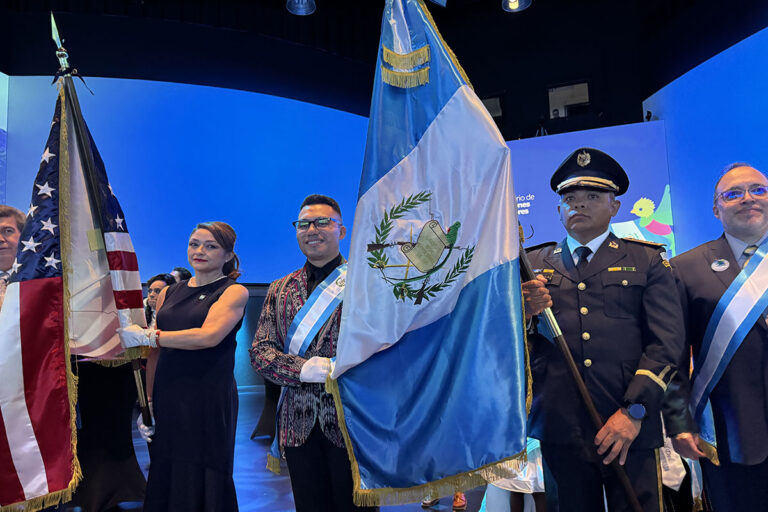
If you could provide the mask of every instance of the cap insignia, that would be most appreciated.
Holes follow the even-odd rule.
[[[577,164],[581,167],[586,167],[591,161],[591,155],[585,150],[583,151],[577,155]]]

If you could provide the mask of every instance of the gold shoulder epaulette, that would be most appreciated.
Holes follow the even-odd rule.
[[[634,239],[636,238],[623,237],[625,238],[622,238],[623,241],[632,242],[641,244],[655,248],[664,248],[666,244],[654,242],[646,240]]]
[[[557,242],[551,241],[552,242],[547,242],[536,245],[534,246],[524,248],[526,252],[529,252],[551,246],[557,245]]]

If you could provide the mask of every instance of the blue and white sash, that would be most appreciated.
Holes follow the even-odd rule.
[[[288,354],[303,356],[311,342],[336,308],[342,303],[347,267],[345,263],[338,267],[315,288],[305,303],[294,318],[287,332],[285,343],[284,352]]]
[[[338,267],[315,288],[292,321],[287,332],[284,349],[285,353],[302,357],[317,334],[343,300],[347,268],[347,264],[345,263]],[[279,444],[279,421],[280,411],[284,399],[286,388],[282,386],[276,412],[276,423],[275,436],[270,449],[267,468],[279,474],[279,461],[280,457]]]
[[[765,240],[758,248],[747,264],[733,281],[719,301],[707,326],[699,355],[695,363],[692,378],[691,411],[700,428],[701,438],[715,446],[714,426],[709,397],[712,390],[719,381],[733,356],[748,333],[768,306],[768,240]]]

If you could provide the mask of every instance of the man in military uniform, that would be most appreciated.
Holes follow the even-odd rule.
[[[710,431],[710,441],[716,440],[719,467],[705,459],[700,460],[706,491],[715,511],[765,510],[768,505],[768,362],[768,328],[763,307],[757,300],[766,292],[766,270],[758,264],[765,253],[765,244],[768,239],[768,176],[745,163],[736,163],[727,167],[715,186],[713,212],[723,225],[724,234],[672,259],[678,283],[685,319],[687,347],[692,347],[695,373],[689,383],[687,370],[679,372],[670,387],[665,409],[665,422],[675,448],[681,455],[691,458],[703,457],[707,446],[700,443],[698,432]],[[702,405],[708,402],[698,390],[706,390],[711,406],[714,437],[704,417],[695,422],[689,411],[692,398]],[[728,300],[741,287],[750,291],[740,303]],[[754,304],[754,314],[748,318],[745,311]],[[729,336],[721,336],[730,329],[719,329],[714,326],[731,326]]]
[[[657,449],[663,445],[660,412],[661,401],[682,352],[682,314],[671,270],[658,244],[615,237],[609,230],[611,218],[617,214],[620,204],[616,197],[627,191],[629,180],[621,166],[611,156],[592,148],[581,148],[569,156],[552,176],[551,187],[560,197],[558,212],[568,235],[563,241],[533,248],[528,255],[538,279],[523,284],[527,316],[535,315],[551,306],[588,390],[605,424],[597,433],[570,374],[564,357],[546,336],[544,322],[533,322],[533,334],[529,336],[534,397],[529,426],[530,436],[541,441],[542,456],[550,474],[545,471],[545,487],[551,501],[557,500],[565,510],[591,512],[603,509],[603,488],[610,511],[629,510],[628,498],[608,464],[618,456],[645,511],[661,511],[660,491],[661,481]]]

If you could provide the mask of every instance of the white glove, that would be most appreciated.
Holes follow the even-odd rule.
[[[157,337],[157,331],[154,329],[144,329],[137,325],[133,324],[124,328],[119,328],[116,330],[119,336],[121,343],[124,348],[129,348],[141,346],[149,346],[155,348],[157,347],[156,339]]]
[[[329,358],[315,356],[307,360],[301,368],[300,377],[300,382],[311,383],[324,383],[332,368],[331,362]]]
[[[136,423],[140,434],[143,440],[149,443],[153,442],[151,436],[155,433],[155,429],[154,425],[147,426],[143,422],[142,416],[140,414],[137,419]]]

